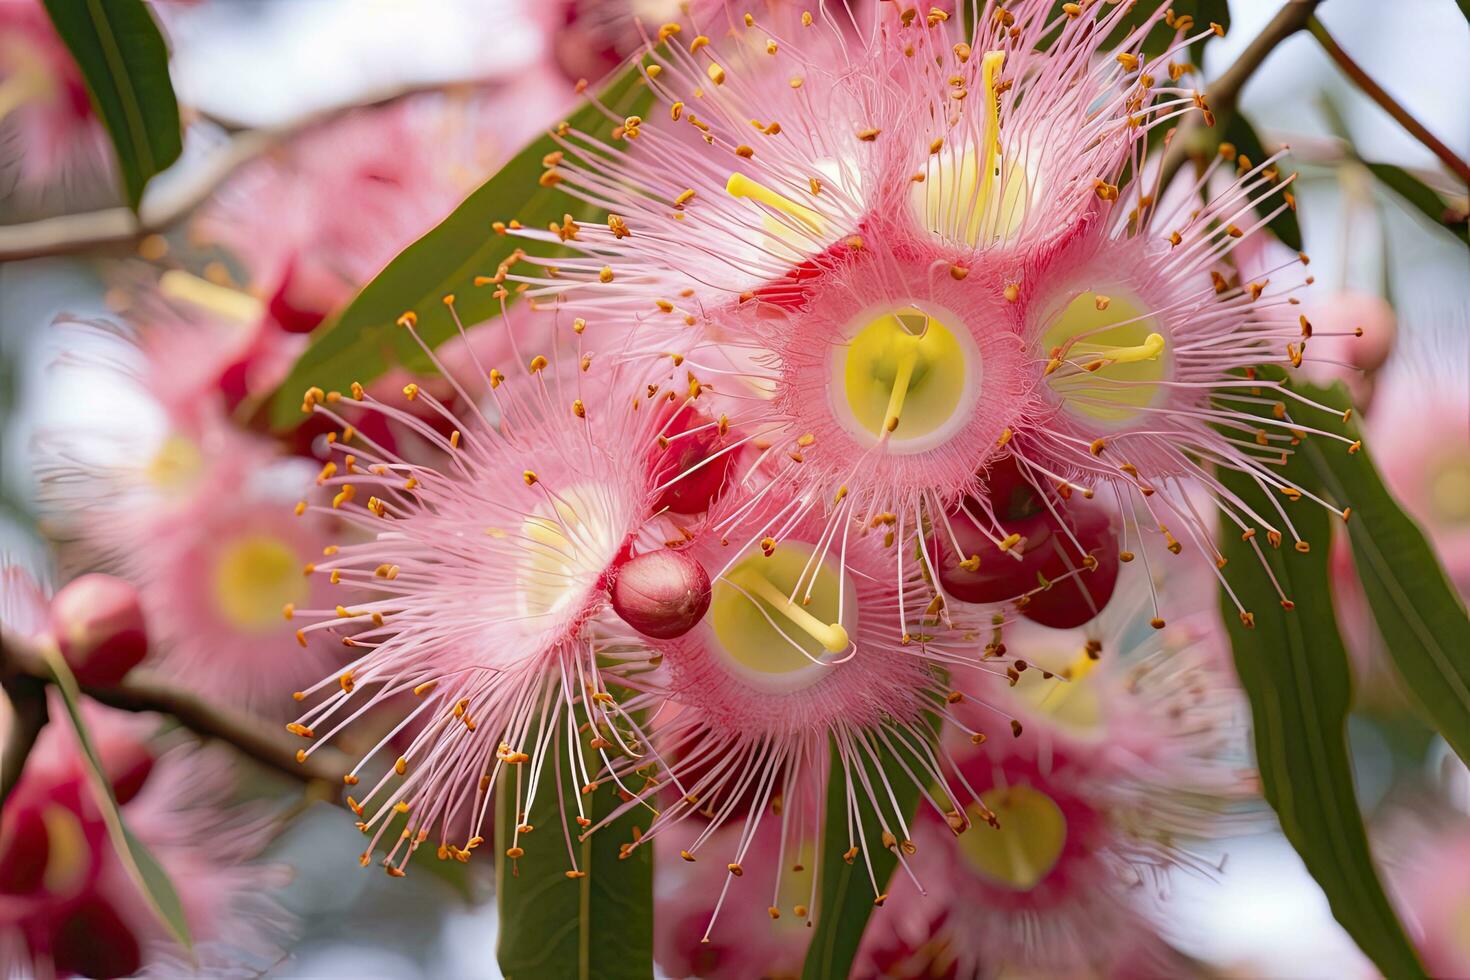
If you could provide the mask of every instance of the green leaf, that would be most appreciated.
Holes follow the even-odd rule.
[[[1403,169],[1390,164],[1365,162],[1366,166],[1383,185],[1391,190],[1403,201],[1426,217],[1435,226],[1449,230],[1460,243],[1470,247],[1470,239],[1467,235],[1467,215],[1454,210],[1433,190]]]
[[[843,778],[844,764],[834,741],[832,746],[821,851],[818,896],[813,934],[803,969],[803,980],[848,977],[875,902],[874,886],[883,894],[899,860],[895,850],[880,845],[885,829],[902,839],[900,828],[913,821],[919,798],[919,787],[903,766],[914,772],[924,771],[916,756],[903,743],[901,758],[882,748],[880,739],[870,737],[867,742],[881,750],[878,758],[850,758],[851,778]],[[885,807],[883,813],[876,812],[863,789],[864,781],[876,788],[885,781],[892,788],[898,811]],[[849,826],[848,782],[856,788],[859,829]],[[854,845],[862,852],[849,863],[842,855]]]
[[[183,147],[179,110],[169,76],[167,47],[147,7],[139,0],[43,0],[50,19],[78,65],[95,110],[109,134],[116,155],[126,201],[136,211],[149,180],[177,160]]]
[[[83,719],[80,707],[81,696],[77,681],[56,647],[52,646],[44,650],[47,663],[54,675],[83,754],[92,791],[117,856],[134,881],[149,907],[178,943],[186,949],[192,949],[192,939],[180,898],[166,871],[141,841],[126,827],[101,760]]]
[[[1353,511],[1347,524],[1355,567],[1390,655],[1405,684],[1421,704],[1428,718],[1464,761],[1470,761],[1470,658],[1464,655],[1470,624],[1463,601],[1450,583],[1434,551],[1415,521],[1403,512],[1385,486],[1366,448],[1350,456],[1338,444],[1311,438],[1301,444],[1329,498]],[[1344,409],[1350,402],[1341,384],[1328,389],[1299,384],[1293,387],[1308,398]],[[1353,440],[1361,439],[1355,425],[1334,415],[1326,422],[1314,419],[1318,426]]]
[[[1327,559],[1333,518],[1326,509],[1305,498],[1286,505],[1295,529],[1312,548],[1308,553],[1268,546],[1263,532],[1254,539],[1295,609],[1284,609],[1254,549],[1233,523],[1221,522],[1220,547],[1229,564],[1229,579],[1244,607],[1254,615],[1254,629],[1247,628],[1222,590],[1221,605],[1231,639],[1236,667],[1251,706],[1257,763],[1265,796],[1278,815],[1282,830],[1324,892],[1335,917],[1386,976],[1401,978],[1425,976],[1376,874],[1354,789],[1346,739],[1346,721],[1350,704],[1350,675],[1329,592]],[[1273,513],[1274,506],[1250,477],[1222,469],[1217,475],[1225,487],[1261,513]],[[1290,456],[1284,475],[1310,491],[1316,488],[1314,469],[1299,452]]]
[[[1254,128],[1243,113],[1235,112],[1229,117],[1220,138],[1233,144],[1239,154],[1244,154],[1255,166],[1269,156]],[[1295,209],[1290,207],[1282,210],[1266,227],[1286,246],[1299,252],[1303,249],[1303,240]],[[1264,206],[1267,214],[1283,202],[1282,193],[1271,197]]]
[[[529,227],[543,227],[569,213],[579,221],[602,220],[603,214],[569,195],[540,185],[544,158],[559,148],[549,133],[531,142],[439,224],[393,259],[336,317],[313,334],[309,345],[271,400],[270,423],[276,429],[292,429],[303,417],[300,411],[301,393],[311,386],[346,390],[354,380],[368,384],[398,362],[425,369],[428,365],[413,338],[395,324],[409,310],[417,317],[417,332],[430,347],[436,347],[457,333],[443,298],[454,295],[456,308],[467,326],[499,314],[501,304],[490,287],[474,285],[475,276],[492,276],[522,240],[492,232],[492,222],[515,218]],[[619,117],[647,112],[654,96],[643,81],[638,64],[631,64],[605,85],[597,98]],[[598,106],[588,101],[567,119],[573,129],[604,135],[615,125]]]
[[[543,770],[535,806],[525,819],[535,830],[519,837],[524,854],[513,860],[506,855],[515,832],[516,771],[506,766],[495,797],[497,898],[500,926],[497,959],[507,980],[547,977],[610,980],[645,980],[653,975],[652,841],[645,842],[620,859],[620,845],[635,839],[637,827],[647,827],[653,814],[637,807],[579,842],[572,836],[583,878],[567,878],[570,862],[562,834],[561,795],[570,811],[581,790],[549,752],[541,763],[564,771]],[[594,793],[581,797],[593,825],[622,803],[615,786],[607,780]]]

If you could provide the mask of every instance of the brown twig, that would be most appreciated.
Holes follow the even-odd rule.
[[[82,687],[83,694],[103,705],[130,712],[150,712],[168,715],[199,737],[220,741],[262,764],[308,784],[319,784],[325,795],[334,800],[339,797],[343,783],[341,777],[352,767],[347,755],[329,747],[319,747],[303,762],[297,762],[296,751],[304,746],[300,738],[272,728],[261,719],[207,702],[193,693],[143,677],[129,678],[114,687]],[[36,645],[7,631],[0,631],[0,666],[12,680],[46,684],[54,679]]]
[[[1267,57],[1282,41],[1306,27],[1321,0],[1290,0],[1250,43],[1233,64],[1207,87],[1204,96],[1205,102],[1221,122],[1235,110],[1240,92],[1246,83]],[[1199,125],[1197,117],[1191,117],[1168,146],[1162,166],[1162,185],[1166,187],[1191,153],[1189,134]]]
[[[1381,107],[1408,132],[1433,153],[1463,182],[1470,186],[1470,166],[1419,122],[1354,61],[1336,42],[1318,19],[1312,16],[1307,23],[1307,28],[1328,55],[1359,89]]]
[[[139,241],[150,234],[163,232],[186,219],[212,195],[237,169],[305,130],[351,110],[379,108],[405,98],[434,91],[451,91],[465,87],[466,83],[435,83],[402,86],[373,94],[364,99],[318,111],[276,127],[247,128],[244,123],[195,110],[193,114],[230,136],[224,148],[215,152],[191,172],[169,181],[170,174],[161,176],[144,199],[137,214],[121,206],[0,226],[0,262],[79,252],[93,248]]]

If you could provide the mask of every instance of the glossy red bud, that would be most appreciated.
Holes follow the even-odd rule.
[[[139,972],[143,964],[140,943],[132,930],[113,907],[100,897],[91,896],[69,911],[54,927],[51,937],[52,953],[57,975],[102,978],[130,977]]]
[[[1021,535],[1021,539],[1003,553],[989,535],[981,531],[966,513],[957,509],[949,515],[949,527],[953,534],[943,528],[936,529],[933,534],[940,584],[950,597],[965,602],[987,604],[1012,600],[1038,585],[1037,577],[1049,559],[1053,526],[1045,517],[1035,516],[1001,525],[1007,532]],[[981,513],[975,505],[970,506],[971,513]]]
[[[1070,629],[1083,625],[1101,612],[1113,595],[1120,569],[1118,533],[1115,520],[1111,512],[1098,504],[1074,499],[1061,513],[1076,540],[1076,544],[1058,529],[1045,549],[1045,560],[1040,574],[1054,585],[1032,595],[1020,607],[1021,616],[1043,625],[1060,629]],[[1097,562],[1090,571],[1086,568],[1086,554]],[[1079,570],[1075,576],[1064,578],[1073,568]],[[1080,543],[1085,554],[1077,552]]]
[[[147,655],[148,644],[144,618],[137,591],[130,583],[109,575],[88,574],[70,582],[53,597],[50,610],[52,630],[65,660],[81,684],[103,686],[116,684]]]
[[[991,462],[983,475],[986,488],[986,495],[997,518],[1003,523],[1028,518],[1046,511],[1045,505],[1013,455],[1006,455]]]
[[[699,622],[710,605],[711,585],[707,573],[700,563],[686,552],[664,549],[633,557],[619,567],[612,589],[612,606],[618,616],[640,633],[658,639],[671,639],[686,634]]]

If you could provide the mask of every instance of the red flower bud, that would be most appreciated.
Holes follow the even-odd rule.
[[[102,686],[116,684],[145,657],[148,647],[146,629],[137,591],[131,584],[111,576],[90,573],[72,581],[56,594],[51,603],[52,629],[64,659],[81,684]]]
[[[1094,503],[1075,499],[1060,511],[1077,542],[1096,563],[1090,569],[1072,541],[1058,528],[1054,528],[1051,546],[1046,549],[1041,575],[1053,584],[1049,589],[1033,594],[1020,610],[1021,615],[1037,623],[1059,629],[1069,629],[1081,626],[1099,614],[1112,597],[1120,570],[1119,541],[1116,523],[1107,509]]]
[[[612,608],[626,623],[642,634],[659,639],[671,639],[688,633],[702,618],[711,602],[711,585],[706,571],[698,561],[683,551],[666,549],[641,555],[626,562],[619,568],[612,589]]]
[[[106,900],[94,895],[83,900],[54,925],[50,941],[57,975],[108,978],[133,976],[143,967],[142,952],[138,938],[116,910]]]

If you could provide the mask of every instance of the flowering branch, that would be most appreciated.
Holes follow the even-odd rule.
[[[1241,89],[1272,51],[1284,40],[1307,26],[1321,0],[1290,0],[1252,41],[1233,64],[1207,87],[1204,98],[1211,111],[1221,117],[1234,112]],[[1185,132],[1172,141],[1162,164],[1163,186],[1167,186],[1192,151],[1186,134],[1199,124],[1192,118],[1185,125]]]
[[[296,760],[300,742],[283,731],[272,730],[257,718],[205,701],[193,693],[148,679],[128,679],[112,687],[83,686],[83,694],[100,704],[130,712],[151,712],[169,715],[199,737],[224,742],[251,759],[308,784],[321,784],[327,797],[336,801],[341,791],[341,776],[351,768],[346,756],[328,747],[319,748],[301,763]],[[36,644],[7,631],[0,631],[0,672],[7,676],[6,691],[18,684],[42,685],[55,681]],[[6,788],[12,778],[11,757],[13,750],[24,760],[19,746],[7,741],[5,760]],[[22,704],[15,704],[17,716],[22,713]]]
[[[1464,183],[1470,184],[1470,165],[1430,132],[1396,101],[1341,48],[1318,19],[1312,16],[1307,23],[1307,28],[1330,57],[1363,93],[1367,95],[1422,144],[1431,151]]]

